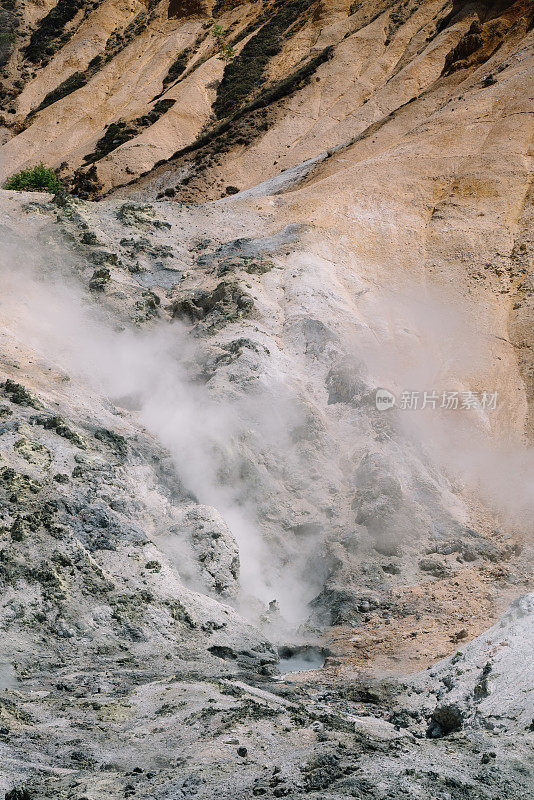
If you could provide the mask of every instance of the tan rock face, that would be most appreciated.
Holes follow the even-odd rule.
[[[94,8],[84,7],[73,17],[59,6],[28,15],[18,32],[17,46],[7,66],[4,79],[5,120],[15,135],[2,147],[2,178],[40,158],[55,168],[63,163],[66,176],[96,158],[98,176],[104,192],[143,176],[140,186],[156,193],[160,185],[171,186],[184,201],[223,196],[228,184],[244,189],[362,133],[374,124],[383,125],[408,102],[417,102],[417,111],[408,117],[419,126],[463,84],[475,69],[498,69],[507,54],[527,44],[532,8],[529,2],[450,4],[435,0],[390,7],[384,3],[315,2],[308,0],[254,3],[151,2],[147,5],[139,0],[105,0]],[[160,98],[177,100],[174,106],[145,126],[138,120],[153,111],[155,101]],[[99,148],[97,144],[111,124],[122,123],[128,134]],[[217,54],[223,44],[232,47],[236,59],[225,63]],[[172,161],[172,155],[185,149],[192,151],[185,161]],[[265,113],[247,111],[247,103],[258,100]],[[211,34],[215,22],[224,33],[218,37]],[[224,128],[213,118],[212,105]],[[225,106],[225,96],[237,98]]]

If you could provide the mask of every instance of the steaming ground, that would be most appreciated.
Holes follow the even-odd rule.
[[[187,797],[397,797],[458,797],[522,797],[532,784],[525,768],[529,720],[518,708],[533,684],[523,676],[532,616],[528,599],[516,605],[498,628],[467,645],[528,587],[532,509],[532,457],[520,434],[527,413],[524,388],[508,346],[495,336],[495,319],[476,314],[462,291],[355,269],[354,254],[288,214],[274,213],[268,200],[242,199],[196,207],[115,202],[53,204],[46,196],[2,193],[3,252],[1,261],[2,399],[2,626],[8,644],[0,654],[2,745],[7,765],[5,789],[23,783],[34,797]],[[381,386],[401,397],[402,391],[498,391],[496,410],[377,410],[374,395]],[[276,680],[277,646],[304,642],[330,648],[324,669]],[[483,700],[515,675],[497,707]],[[434,671],[407,676],[447,656]],[[444,767],[444,753],[453,747],[456,761]],[[507,645],[516,656],[501,661]]]
[[[272,600],[281,613],[268,615],[272,626],[294,631],[310,618],[310,600],[321,621],[350,621],[361,603],[381,590],[387,592],[414,574],[413,554],[464,535],[489,536],[505,522],[517,526],[488,547],[521,548],[504,537],[528,530],[532,521],[532,456],[522,445],[519,432],[499,430],[510,398],[492,382],[491,322],[476,326],[460,293],[417,286],[377,287],[353,273],[344,261],[317,255],[325,243],[301,226],[276,227],[264,214],[227,203],[189,211],[159,203],[157,218],[151,206],[75,203],[62,210],[36,203],[26,208],[26,216],[57,214],[66,238],[73,240],[69,253],[49,221],[34,222],[35,244],[21,244],[16,210],[10,221],[15,241],[4,253],[6,330],[19,340],[16,347],[33,348],[40,360],[81,382],[77,395],[92,391],[104,406],[111,401],[151,433],[171,455],[182,483],[196,501],[216,509],[231,547],[239,549],[240,580],[229,594],[256,623]],[[497,409],[376,411],[373,392],[385,386],[400,398],[402,392],[467,392],[479,389],[498,394]],[[181,539],[162,529],[160,545],[187,561],[182,577],[209,591]],[[401,556],[404,547],[408,557],[398,573],[387,563],[362,564],[362,555],[384,562]],[[491,508],[483,518],[472,500],[476,490]],[[244,235],[238,240],[226,238],[238,229]],[[525,398],[514,405],[525,414]]]

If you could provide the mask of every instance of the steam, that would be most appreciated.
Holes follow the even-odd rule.
[[[518,375],[495,367],[509,355],[504,351],[512,345],[484,327],[488,317],[457,295],[428,289],[397,293],[381,299],[381,308],[376,310],[382,329],[381,336],[360,337],[358,351],[373,368],[375,384],[391,389],[396,395],[398,408],[403,391],[418,394],[419,408],[398,410],[396,417],[403,435],[417,446],[419,452],[454,481],[475,490],[487,506],[502,516],[502,521],[529,532],[534,521],[534,450],[525,444],[522,433],[527,411],[524,387]],[[440,404],[444,393],[458,393],[458,408],[442,409]],[[421,408],[425,392],[437,394],[436,407]],[[478,407],[462,408],[462,400],[470,393],[478,399]],[[480,397],[495,395],[496,408],[482,408]],[[374,314],[374,309],[366,309],[369,315]]]
[[[218,480],[222,453],[231,456],[242,427],[237,406],[220,399],[212,400],[201,385],[190,380],[187,374],[188,364],[195,360],[195,350],[180,324],[160,325],[145,333],[131,328],[117,329],[69,277],[69,256],[48,246],[45,253],[25,246],[6,232],[3,240],[8,243],[1,254],[0,269],[3,289],[0,310],[3,335],[34,351],[39,360],[83,382],[99,395],[137,409],[140,422],[158,438],[173,456],[184,484],[201,503],[214,506],[221,512],[237,540],[241,561],[241,582],[244,592],[266,603],[274,598],[260,566],[265,560],[264,546],[253,520],[253,511],[237,501],[235,489]]]
[[[234,536],[239,547],[241,596],[237,603],[242,614],[257,622],[274,599],[276,611],[268,620],[280,630],[295,629],[308,615],[308,603],[320,590],[321,574],[304,576],[309,553],[317,549],[317,537],[310,537],[288,554],[268,545],[258,523],[258,509],[242,471],[255,455],[250,448],[256,447],[268,450],[274,462],[284,459],[285,470],[297,469],[290,432],[303,416],[288,387],[276,380],[269,386],[258,387],[249,397],[212,396],[201,383],[191,378],[203,357],[180,322],[155,324],[149,331],[120,326],[87,296],[73,277],[76,267],[71,255],[53,241],[31,240],[28,245],[7,229],[3,232],[4,248],[0,257],[0,276],[3,289],[0,301],[0,325],[5,351],[15,352],[21,344],[24,353],[32,350],[36,362],[48,370],[55,369],[73,380],[60,386],[59,401],[69,396],[74,407],[94,394],[106,409],[107,399],[134,412],[140,422],[171,453],[184,487],[201,503],[218,509]],[[183,544],[163,535],[157,543],[175,561],[183,579],[189,578]],[[193,588],[199,588],[192,577]]]
[[[271,376],[247,396],[214,394],[191,378],[201,356],[180,324],[157,324],[148,331],[121,328],[85,296],[71,276],[76,267],[64,252],[39,242],[24,246],[6,230],[0,262],[1,281],[0,320],[6,351],[33,350],[37,361],[71,375],[102,398],[135,409],[140,421],[172,454],[183,483],[201,503],[215,507],[222,514],[238,542],[241,563],[242,609],[256,617],[276,598],[286,625],[294,629],[308,617],[308,604],[320,590],[330,569],[322,530],[306,522],[290,537],[280,523],[317,503],[333,498],[323,515],[331,514],[333,530],[347,525],[350,514],[351,477],[367,453],[379,451],[391,466],[396,481],[426,509],[428,519],[458,519],[467,513],[450,486],[458,479],[476,488],[497,511],[521,527],[534,521],[534,456],[516,437],[503,441],[490,414],[479,412],[404,411],[382,412],[390,431],[376,439],[377,412],[367,406],[325,414],[324,387],[308,392],[281,372]],[[459,299],[419,289],[406,293],[365,295],[358,303],[358,314],[350,317],[330,355],[344,354],[348,374],[363,379],[369,389],[388,388],[399,397],[402,391],[460,391],[481,383],[490,363],[489,333],[480,332]],[[393,536],[406,536],[414,521],[407,512],[387,523]],[[314,258],[306,256],[306,270],[315,271]],[[263,482],[261,493],[251,491],[253,483]],[[77,398],[87,403],[87,393],[81,392]],[[337,503],[344,513],[330,510]],[[72,395],[80,391],[73,380]],[[243,475],[254,466],[255,474]]]

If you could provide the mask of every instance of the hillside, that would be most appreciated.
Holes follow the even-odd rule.
[[[9,800],[131,798],[289,798],[389,800],[516,800],[532,792],[532,534],[534,518],[532,136],[534,73],[534,5],[530,2],[271,0],[40,2],[2,0],[0,181],[41,161],[57,170],[67,194],[0,191],[1,269],[0,454],[0,788]],[[384,390],[395,406],[381,406]]]

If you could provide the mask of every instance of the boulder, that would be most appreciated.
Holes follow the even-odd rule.
[[[186,536],[194,554],[199,570],[202,579],[210,590],[219,595],[230,596],[236,594],[238,587],[239,570],[240,566],[238,545],[231,531],[221,515],[212,507],[201,505],[196,505],[186,510],[179,523],[174,530]]]

